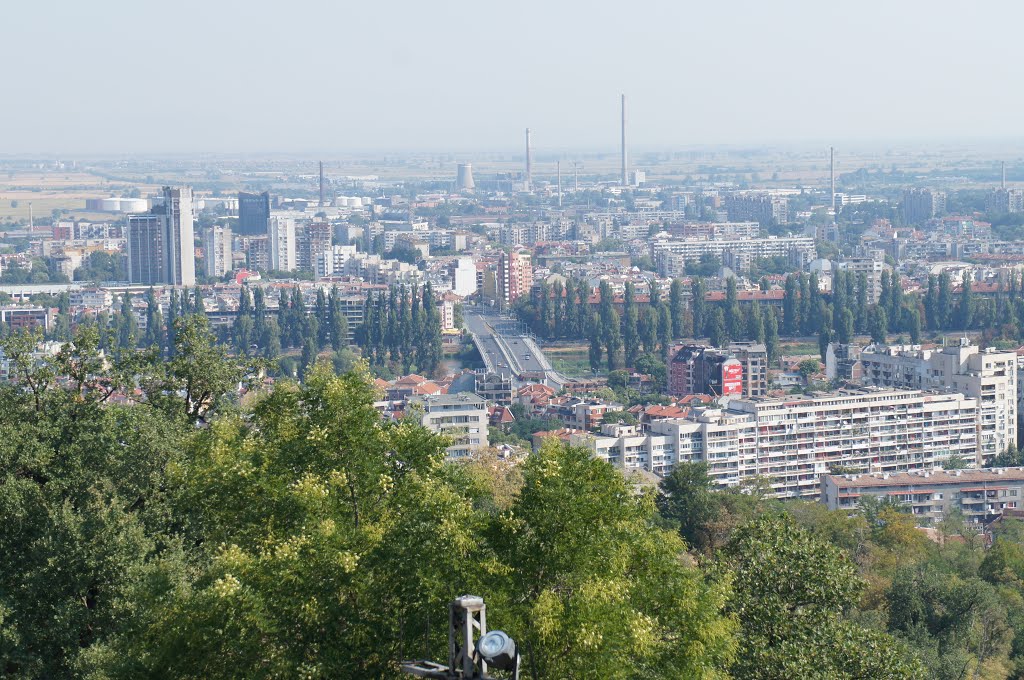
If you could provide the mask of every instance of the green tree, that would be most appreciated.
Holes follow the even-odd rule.
[[[622,475],[586,451],[550,442],[523,464],[523,488],[508,512],[498,517],[495,546],[500,561],[511,568],[501,575],[503,625],[529,654],[524,663],[537,677],[622,678],[645,677],[718,678],[733,651],[730,622],[719,614],[724,590],[707,583],[696,569],[687,566],[678,558],[685,545],[677,535],[651,527],[655,508],[649,496],[637,499]]]
[[[713,532],[710,524],[718,518],[721,511],[720,497],[713,489],[713,483],[708,474],[708,465],[704,462],[694,462],[680,461],[660,483],[657,507],[662,517],[678,526],[679,534],[692,549],[699,551],[705,551],[711,549],[713,542]]]
[[[635,301],[635,291],[632,283],[628,281],[625,285],[623,328],[623,340],[625,351],[625,366],[632,368],[640,353],[639,332],[639,320],[637,307]]]
[[[836,548],[810,535],[786,515],[767,513],[737,529],[722,552],[719,564],[731,577],[734,589],[728,608],[739,620],[741,627],[738,656],[730,671],[735,678],[924,678],[920,665],[890,636],[862,628],[844,618],[844,613],[850,610],[863,587],[853,564]]]
[[[57,305],[58,313],[55,319],[53,332],[52,335],[54,339],[65,342],[71,340],[72,332],[72,323],[70,309],[70,297],[66,291],[58,295]]]
[[[888,323],[885,309],[880,305],[875,305],[869,314],[869,332],[871,336],[872,342],[882,344],[886,343]]]
[[[126,291],[123,295],[117,319],[117,345],[120,350],[134,349],[139,338],[138,325],[133,312],[130,293]]]
[[[722,348],[728,345],[729,340],[724,319],[724,314],[720,308],[715,308],[711,310],[708,327],[709,340],[712,346]]]
[[[147,574],[147,565],[158,549],[165,506],[166,469],[185,433],[146,404],[127,406],[109,403],[109,396],[135,385],[138,355],[128,352],[123,360],[99,355],[99,333],[94,326],[82,326],[58,355],[39,362],[30,356],[37,338],[17,334],[4,339],[2,347],[20,383],[0,385],[0,502],[4,520],[0,529],[0,676],[12,678],[52,678],[79,677],[81,655],[121,631],[137,610],[131,587]]]
[[[158,301],[156,300],[155,293],[152,287],[147,290],[146,297],[147,308],[146,311],[146,330],[143,339],[143,345],[148,348],[154,347],[162,349],[165,343],[163,320]]]
[[[622,338],[620,330],[620,323],[618,314],[613,308],[610,313],[603,331],[603,339],[607,360],[608,371],[615,370],[618,366],[618,353],[622,348]]]
[[[936,304],[936,322],[938,330],[949,330],[952,319],[952,295],[950,279],[948,272],[944,271],[939,274],[937,283]]]
[[[225,347],[218,344],[210,330],[207,318],[202,315],[192,315],[179,321],[176,329],[174,358],[160,366],[162,372],[147,383],[147,398],[150,403],[163,406],[169,414],[183,417],[189,422],[204,421],[226,401],[238,385],[256,380],[263,369],[263,363],[255,360],[232,361],[228,359]]]
[[[727,279],[726,295],[723,309],[726,332],[731,339],[738,339],[743,336],[742,321],[742,316],[738,301],[737,285],[735,276]]]
[[[373,406],[374,391],[365,374],[334,375],[326,366],[317,366],[301,389],[281,387],[255,408],[249,423],[233,416],[215,423],[189,452],[175,481],[176,508],[193,544],[202,545],[197,577],[186,584],[172,566],[162,564],[138,590],[144,610],[133,630],[97,657],[107,673],[116,677],[297,677],[307,674],[323,677],[394,677],[403,650],[427,648],[429,655],[444,655],[446,631],[435,614],[464,586],[475,590],[476,578],[466,569],[478,560],[471,503],[433,475],[443,453],[444,440],[411,423],[383,427]]]
[[[674,278],[671,284],[669,298],[669,304],[671,313],[672,325],[672,333],[673,337],[678,338],[685,336],[684,327],[685,311],[684,288],[683,281],[678,278]]]
[[[778,359],[779,351],[778,316],[774,310],[769,309],[767,313],[767,320],[765,324],[765,343],[769,362],[774,362]]]
[[[782,332],[788,336],[793,336],[798,333],[800,320],[799,315],[799,293],[797,277],[791,274],[786,277],[783,302],[783,315]]]
[[[601,333],[601,323],[598,315],[595,313],[590,315],[590,320],[588,324],[589,352],[589,363],[592,371],[596,372],[600,370],[603,347]]]
[[[970,329],[974,318],[975,306],[972,290],[972,281],[970,275],[965,273],[961,283],[961,289],[956,314],[956,328],[965,330]]]
[[[694,277],[691,282],[691,303],[693,322],[693,333],[695,337],[707,337],[706,326],[707,322],[706,311],[705,291],[702,279],[699,277]]]

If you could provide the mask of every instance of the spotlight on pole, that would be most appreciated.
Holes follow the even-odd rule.
[[[429,660],[407,661],[401,663],[403,672],[417,677],[441,680],[493,680],[493,676],[488,674],[488,668],[510,672],[512,680],[518,680],[520,675],[520,657],[514,640],[502,631],[486,631],[486,606],[481,598],[469,595],[458,597],[449,606],[449,657],[447,666]]]
[[[488,665],[500,670],[513,670],[517,667],[519,659],[515,642],[503,631],[495,630],[487,633],[477,640],[477,650],[479,654]]]

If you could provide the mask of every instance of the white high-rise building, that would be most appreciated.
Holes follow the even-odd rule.
[[[919,389],[960,393],[978,400],[978,422],[979,446],[977,462],[979,467],[1017,441],[1018,398],[1016,353],[999,351],[993,348],[981,349],[964,338],[956,345],[944,347],[938,350],[926,350],[914,345],[871,345],[860,352],[861,383],[886,388]]]
[[[321,278],[344,274],[348,261],[356,255],[358,249],[353,245],[335,245],[326,251],[318,255],[315,267],[317,276]]]
[[[720,486],[737,486],[756,477],[767,478],[776,497],[818,497],[820,477],[837,465],[868,473],[894,473],[935,469],[954,456],[975,462],[981,444],[978,429],[981,401],[958,393],[931,393],[918,390],[887,390],[860,388],[810,396],[793,396],[777,399],[732,399],[726,409],[698,409],[692,417],[653,421],[647,434],[631,426],[606,425],[601,435],[573,435],[572,442],[591,448],[595,456],[623,469],[644,469],[664,476],[680,461],[702,461],[708,465],[709,475]]]
[[[287,217],[274,216],[270,218],[268,230],[271,269],[281,271],[294,271],[297,266],[296,235],[294,221]]]
[[[231,227],[217,226],[212,226],[205,232],[203,242],[207,277],[221,278],[233,269],[232,252],[232,241],[233,237]]]
[[[453,270],[453,281],[452,290],[458,295],[465,297],[471,295],[477,291],[477,270],[472,258],[459,258]]]
[[[162,199],[149,213],[129,216],[127,228],[127,246],[129,278],[132,283],[161,284],[176,286],[195,286],[195,252],[192,191],[190,187],[164,187]]]
[[[164,187],[164,208],[168,219],[169,241],[169,271],[174,280],[175,285],[188,286],[195,286],[195,244],[193,202],[193,193],[191,187]]]

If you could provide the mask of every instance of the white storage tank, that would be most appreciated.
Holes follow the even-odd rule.
[[[106,198],[102,200],[101,207],[103,211],[113,212],[117,212],[121,210],[121,198],[112,197],[110,198]]]
[[[122,198],[120,201],[120,208],[121,212],[130,213],[142,213],[148,211],[149,207],[149,203],[147,199],[141,198]]]

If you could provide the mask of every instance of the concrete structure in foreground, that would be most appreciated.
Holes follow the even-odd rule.
[[[432,431],[452,438],[453,444],[447,448],[447,458],[452,459],[465,459],[471,456],[474,450],[488,446],[488,414],[485,400],[475,394],[466,391],[454,394],[441,394],[424,396],[410,400],[410,405],[419,407],[423,410],[422,424]]]
[[[862,498],[868,496],[895,501],[907,506],[919,524],[926,525],[935,523],[954,510],[960,510],[968,521],[974,523],[986,523],[998,516],[1005,510],[1018,508],[1024,497],[1024,468],[994,468],[982,470],[929,471],[894,474],[880,473],[860,475],[822,475],[820,486],[820,501],[833,510],[857,510]]]
[[[664,476],[679,461],[706,461],[710,475],[720,487],[737,486],[756,477],[766,477],[777,497],[819,497],[819,477],[837,466],[868,472],[930,471],[952,457],[960,457],[972,464],[978,458],[977,400],[956,393],[936,394],[913,390],[884,390],[863,388],[778,399],[730,400],[728,408],[698,408],[690,418],[653,421],[649,432],[619,431],[608,425],[601,434],[578,437],[576,443],[589,447],[598,456],[619,467],[644,469]]]

